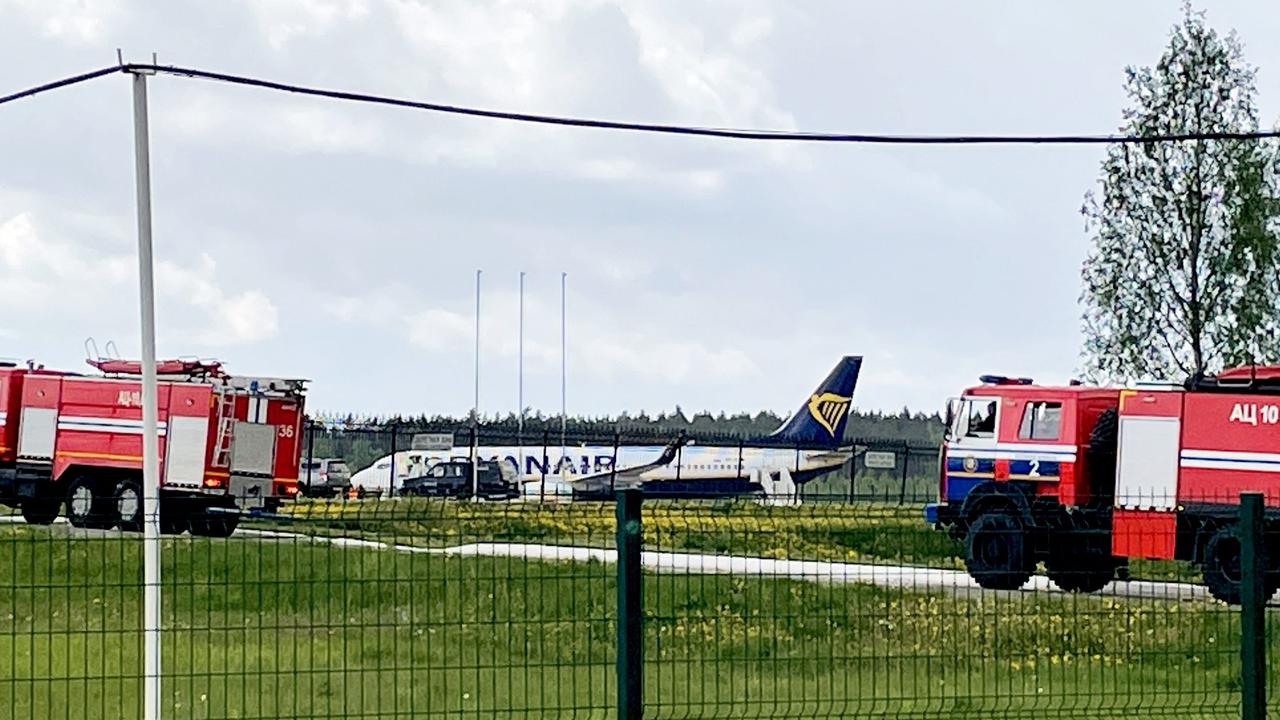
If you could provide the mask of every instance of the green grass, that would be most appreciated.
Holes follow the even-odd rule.
[[[518,559],[460,558],[339,547],[303,541],[179,539],[164,541],[165,718],[460,717],[613,717],[614,568],[605,565],[545,563]],[[646,697],[652,717],[991,716],[999,712],[1050,717],[1119,717],[1147,713],[1190,718],[1237,716],[1238,617],[1219,604],[1022,595],[977,599],[876,588],[731,577],[646,575]],[[74,540],[65,530],[0,527],[0,718],[136,718],[141,668],[139,538]]]
[[[712,502],[649,501],[644,505],[645,545],[651,549],[852,562],[898,564],[964,570],[962,543],[923,523],[922,506],[876,503],[808,502],[798,507],[768,507],[747,500]],[[304,501],[285,508],[306,531],[363,537],[404,544],[439,546],[485,541],[611,546],[615,524],[613,505],[605,503],[530,504],[520,503],[465,503],[402,497],[393,501]],[[1139,560],[1130,563],[1130,576],[1136,579],[1199,582],[1198,573],[1186,563]]]
[[[648,501],[644,508],[645,545],[655,549],[729,552],[768,557],[803,557],[813,559],[851,561],[886,561],[942,567],[959,567],[960,544],[923,523],[921,507],[872,504],[809,503],[795,508],[762,506],[748,500],[711,502]],[[284,511],[310,532],[314,530],[428,546],[450,545],[481,540],[489,541],[606,545],[612,542],[615,528],[614,507],[608,503],[476,503],[403,498],[392,501],[306,501],[289,505]]]

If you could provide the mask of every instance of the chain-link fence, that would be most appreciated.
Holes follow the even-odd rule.
[[[1243,547],[1274,557],[1238,523],[1223,522],[1238,554],[1213,570],[1234,572],[1245,610],[1213,599],[1197,569],[1180,561],[1136,560],[1108,570],[1100,592],[1062,592],[1087,585],[1096,567],[1023,564],[1030,579],[975,581],[974,557],[991,564],[999,559],[924,522],[919,505],[864,501],[776,505],[761,497],[643,501],[632,491],[616,502],[481,502],[415,497],[351,500],[305,499],[283,505],[276,514],[245,518],[228,539],[185,533],[166,536],[162,548],[162,713],[165,718],[616,717],[1240,717],[1243,702],[1276,678],[1261,627],[1267,618],[1248,590],[1260,574]],[[0,718],[138,718],[142,687],[142,542],[138,534],[64,524],[28,526],[15,514],[0,524]],[[1155,530],[1129,527],[1137,544],[1161,542]],[[984,542],[999,548],[1001,535],[987,528]],[[1271,591],[1276,573],[1255,584]]]

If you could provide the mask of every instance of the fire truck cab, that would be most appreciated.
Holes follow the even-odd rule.
[[[89,361],[101,374],[87,375],[0,363],[0,502],[20,509],[28,523],[50,524],[62,513],[76,527],[138,529],[142,528],[142,422],[140,364],[134,361],[103,359]],[[242,511],[274,509],[282,499],[296,495],[305,381],[275,378],[248,378],[228,375],[218,362],[175,360],[158,363],[158,424],[160,463],[160,523],[164,532],[224,537],[234,531]]]
[[[1105,586],[1128,558],[1179,559],[1197,564],[1212,595],[1231,603],[1239,600],[1240,550],[1237,523],[1239,493],[1257,490],[1265,494],[1269,539],[1280,529],[1280,367],[1237,368],[1175,385],[1120,389],[1071,385],[1059,387],[1037,386],[1028,379],[987,376],[950,403],[939,471],[939,501],[926,507],[926,519],[964,541],[966,568],[982,587],[1006,589],[1020,588],[1043,560],[1049,579],[1065,591],[1095,591]],[[1280,552],[1270,551],[1269,590],[1280,587]]]

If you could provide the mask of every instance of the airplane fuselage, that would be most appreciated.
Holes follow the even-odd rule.
[[[797,483],[833,470],[848,462],[849,450],[809,450],[805,449],[725,446],[684,446],[670,463],[631,473],[627,471],[655,463],[665,448],[659,445],[635,446],[588,445],[554,447],[512,446],[480,446],[475,451],[480,460],[503,462],[511,475],[522,484],[533,485],[543,482],[556,487],[584,476],[630,475],[630,483],[696,482],[701,481],[748,481],[762,473],[777,473],[785,470]],[[396,486],[406,479],[423,475],[435,463],[452,459],[470,459],[470,448],[462,447],[446,451],[403,451],[396,454]],[[389,462],[380,464],[353,476],[353,484],[385,487],[391,476]],[[526,493],[552,492],[546,488],[526,487]]]
[[[844,356],[791,416],[758,445],[709,446],[686,443],[684,437],[665,445],[597,445],[547,446],[542,444],[466,447],[435,451],[405,451],[381,459],[352,477],[352,485],[375,490],[398,488],[405,479],[424,476],[435,463],[452,459],[469,460],[474,452],[478,460],[503,462],[507,479],[519,482],[525,496],[603,497],[619,489],[639,488],[647,495],[687,497],[703,497],[760,493],[783,502],[798,497],[796,484],[835,469],[848,462],[852,451],[840,448],[862,360],[860,356]]]

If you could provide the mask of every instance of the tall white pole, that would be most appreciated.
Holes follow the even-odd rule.
[[[524,308],[525,272],[521,271],[519,275],[518,368],[518,407],[517,462],[518,466],[517,473],[518,478],[523,475],[525,468],[525,462],[523,454],[523,438],[525,415],[523,395]]]
[[[159,466],[153,263],[147,98],[145,73],[133,71],[133,96],[138,247],[140,292],[143,440],[143,484],[142,513],[144,521],[143,551],[144,596],[144,720],[157,720],[160,716],[161,684],[161,648],[160,625],[161,609],[159,523]]]
[[[472,500],[479,500],[478,485],[478,460],[476,449],[478,442],[478,428],[480,388],[480,334],[481,280],[482,270],[477,269],[476,274],[475,323],[475,335],[474,400],[472,414],[472,434],[470,452],[472,475]]]
[[[563,463],[566,456],[567,398],[566,390],[567,382],[566,335],[566,284],[567,272],[561,272],[561,343],[562,377],[561,397],[562,401],[561,416],[561,469],[564,473]]]

